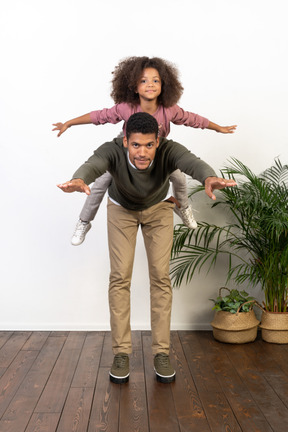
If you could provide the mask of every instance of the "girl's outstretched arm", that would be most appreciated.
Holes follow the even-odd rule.
[[[229,126],[220,126],[214,123],[209,121],[209,125],[208,125],[207,129],[213,130],[217,132],[226,134],[229,133],[234,133],[237,127],[237,125]]]
[[[74,119],[69,120],[64,123],[59,122],[52,125],[56,127],[53,130],[52,128],[53,131],[58,130],[59,132],[57,136],[60,137],[62,133],[63,133],[70,127],[75,125],[88,124],[92,123],[90,116],[90,113],[83,115]]]

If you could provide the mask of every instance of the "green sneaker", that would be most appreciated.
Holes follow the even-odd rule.
[[[128,382],[129,378],[129,358],[128,354],[124,353],[119,353],[114,356],[114,360],[111,369],[109,373],[110,377],[110,380],[114,383],[119,384]]]
[[[169,355],[168,355],[164,353],[159,353],[155,355],[154,360],[154,368],[156,375],[157,381],[164,383],[170,383],[174,381],[176,373],[170,363]]]

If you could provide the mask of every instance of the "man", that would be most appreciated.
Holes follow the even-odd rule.
[[[89,195],[90,190],[88,185],[107,170],[112,174],[113,182],[109,188],[108,213],[108,236],[110,263],[109,304],[113,351],[115,356],[110,372],[111,381],[117,383],[127,382],[129,378],[129,355],[132,351],[130,321],[130,288],[137,231],[140,224],[142,230],[149,268],[151,308],[152,349],[154,356],[154,367],[158,381],[168,383],[175,379],[175,372],[170,363],[169,355],[170,339],[170,324],[172,300],[172,292],[169,274],[169,263],[173,237],[173,198],[168,196],[169,182],[169,175],[177,168],[204,184],[207,195],[216,200],[213,190],[235,185],[235,181],[218,178],[211,167],[191,153],[183,146],[165,138],[158,138],[158,123],[151,115],[141,112],[131,116],[127,122],[126,135],[123,139],[114,139],[113,143],[107,143],[99,147],[91,158],[75,172],[72,180],[57,186],[65,192],[81,191]]]

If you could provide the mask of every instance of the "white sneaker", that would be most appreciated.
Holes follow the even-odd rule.
[[[184,209],[180,208],[176,205],[175,204],[174,210],[177,215],[181,218],[184,225],[191,229],[196,229],[197,227],[197,223],[193,215],[192,209],[191,205]]]
[[[84,222],[80,220],[79,220],[76,225],[74,233],[71,240],[71,244],[76,246],[82,244],[85,239],[85,237],[87,233],[91,228],[91,223]]]

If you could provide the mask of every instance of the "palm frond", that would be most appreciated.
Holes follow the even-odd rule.
[[[230,164],[221,171],[223,177],[235,179],[238,185],[234,188],[226,188],[220,191],[219,198],[211,207],[222,206],[229,217],[230,222],[221,227],[203,222],[199,223],[199,227],[194,231],[188,229],[181,224],[174,228],[174,238],[171,259],[172,266],[171,273],[174,284],[179,285],[186,277],[186,283],[191,280],[196,271],[201,271],[205,268],[208,273],[222,255],[228,256],[227,271],[227,280],[232,279],[238,284],[246,283],[254,286],[260,283],[265,293],[266,310],[287,310],[288,296],[288,165],[282,165],[280,160],[276,159],[274,165],[267,169],[259,175],[254,174],[245,164],[235,158],[231,158]],[[202,186],[193,189],[192,194],[204,191]]]

